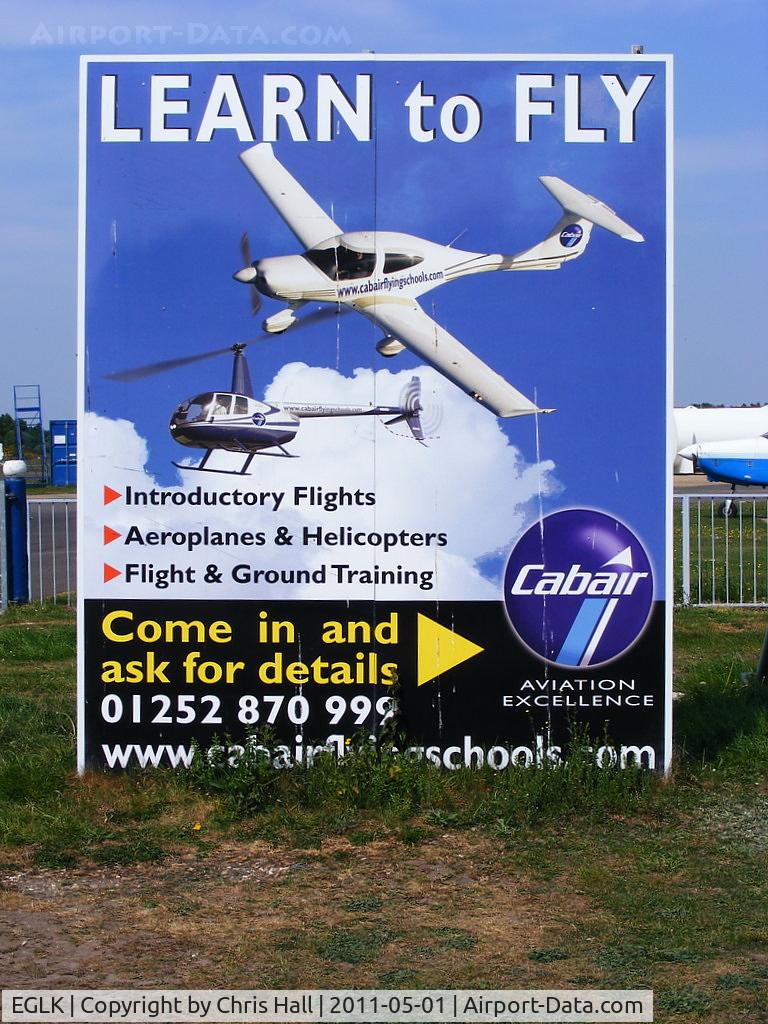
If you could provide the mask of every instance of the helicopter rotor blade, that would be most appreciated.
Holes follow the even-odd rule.
[[[230,345],[201,353],[164,360],[122,371],[106,374],[104,379],[123,382],[131,382],[198,362],[232,351],[233,346]]]
[[[243,267],[249,267],[253,265],[253,261],[249,242],[248,233],[244,232],[241,237],[240,242],[240,249]],[[249,293],[252,315],[256,315],[260,311],[262,304],[262,299],[258,289],[252,284],[248,288]]]
[[[176,357],[105,375],[105,379],[122,382],[131,382],[189,365],[231,352],[236,348],[234,344],[199,353]],[[328,305],[323,306],[297,319],[297,323],[290,328],[292,333],[302,326],[306,326],[335,317],[346,310],[345,306]],[[243,346],[275,339],[281,335],[265,332],[261,335],[236,343]]]

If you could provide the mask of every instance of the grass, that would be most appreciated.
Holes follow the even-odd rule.
[[[28,495],[35,497],[48,497],[75,496],[77,492],[77,488],[75,484],[70,484],[55,486],[51,484],[44,484],[39,483],[29,484],[28,482],[27,491]]]
[[[684,762],[716,765],[718,758],[732,746],[727,756],[729,762],[736,758],[740,770],[752,777],[766,768],[761,751],[768,713],[768,687],[756,682],[753,676],[768,622],[765,610],[751,609],[730,610],[713,608],[689,609],[675,611],[675,690],[682,695],[675,709],[675,738],[677,749]],[[749,758],[747,748],[756,744],[755,758]]]
[[[263,987],[542,987],[655,988],[658,1021],[757,1021],[768,1000],[768,877],[768,688],[749,679],[762,642],[766,613],[742,609],[688,609],[677,613],[675,627],[676,769],[668,782],[633,771],[601,770],[576,754],[562,767],[533,771],[442,773],[430,766],[378,756],[365,745],[341,762],[322,758],[314,771],[276,772],[259,760],[226,772],[211,765],[185,773],[74,774],[74,622],[68,608],[12,608],[0,624],[0,864],[5,872],[67,871],[74,877],[144,872],[137,896],[121,895],[120,912],[134,899],[130,928],[144,929],[143,942],[173,942],[181,931],[210,967],[198,960],[194,979],[225,987],[247,987],[257,961]],[[279,891],[240,882],[260,856],[285,867]],[[181,863],[189,882],[168,881]],[[216,890],[222,862],[230,873]]]
[[[732,516],[725,518],[719,515],[718,510],[723,501],[723,496],[698,500],[691,498],[689,538],[691,557],[691,599],[693,603],[704,602],[764,603],[768,597],[768,504],[763,495],[751,495],[734,500]],[[679,553],[682,547],[682,520],[679,502],[675,501],[674,550]],[[681,560],[675,557],[675,599],[680,600],[682,596]]]

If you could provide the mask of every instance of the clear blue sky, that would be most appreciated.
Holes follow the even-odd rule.
[[[12,408],[11,384],[41,383],[45,418],[75,415],[78,57],[80,53],[293,52],[527,52],[623,53],[641,42],[648,53],[672,53],[675,58],[676,99],[676,404],[700,401],[735,403],[768,400],[768,357],[765,344],[766,292],[762,252],[768,214],[768,121],[763,110],[768,87],[768,4],[760,0],[554,0],[539,8],[516,0],[487,0],[483,3],[382,0],[373,5],[354,2],[215,3],[204,0],[182,2],[24,2],[5,0],[0,10],[0,109],[4,143],[0,174],[3,237],[0,300],[4,314],[3,367],[0,410]]]

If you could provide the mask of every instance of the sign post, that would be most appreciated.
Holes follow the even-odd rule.
[[[669,769],[671,741],[671,480],[666,452],[671,390],[671,61],[646,54],[629,56],[83,57],[81,88],[80,360],[80,768],[180,765],[247,742],[284,767],[307,763],[326,749],[341,756],[356,733],[395,732],[412,754],[447,768],[559,763],[576,729],[601,763]]]

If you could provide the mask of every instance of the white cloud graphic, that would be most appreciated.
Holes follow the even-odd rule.
[[[297,458],[255,457],[248,476],[181,471],[178,488],[160,487],[146,471],[148,447],[131,422],[87,414],[81,441],[84,495],[85,595],[94,598],[316,599],[493,600],[500,598],[498,581],[484,577],[479,567],[480,560],[509,549],[536,512],[532,500],[559,490],[552,461],[527,464],[495,418],[431,369],[419,368],[426,421],[440,408],[440,431],[423,446],[414,440],[404,425],[389,427],[377,417],[304,420],[288,450]],[[283,366],[264,394],[267,401],[397,405],[414,372],[359,369],[349,378],[332,369],[293,363]],[[205,528],[219,532],[264,534],[264,545],[201,545],[190,552],[182,541]],[[151,580],[125,579],[128,564],[166,569],[173,565],[186,579],[159,590]],[[103,487],[164,495],[165,505],[129,506],[124,499],[103,505]],[[376,570],[416,574],[416,582],[367,582],[357,574]],[[238,470],[244,456],[216,451],[207,465]],[[348,498],[335,509],[324,507],[325,497],[344,491]],[[106,561],[124,574],[104,584],[102,564]],[[121,538],[106,546],[102,542],[104,524],[121,533]],[[222,582],[205,581],[207,566],[216,565]],[[250,568],[239,572],[254,582],[235,582],[232,569],[240,564]],[[243,493],[262,495],[259,505],[244,505]],[[276,544],[277,530],[284,527],[293,543]],[[137,537],[155,541],[163,531],[171,535],[162,544],[138,543]],[[363,535],[363,544],[340,543],[351,533]],[[358,504],[357,495],[375,494],[375,504]],[[204,504],[231,500],[237,491],[242,504]],[[182,461],[196,463],[195,454],[185,450]],[[303,580],[299,572],[314,571],[314,581]],[[274,583],[264,572],[287,574]],[[319,529],[325,532],[322,545],[312,539]],[[390,550],[376,540],[389,534]],[[518,421],[522,429],[531,429],[528,419]],[[306,499],[311,487],[315,503]]]

